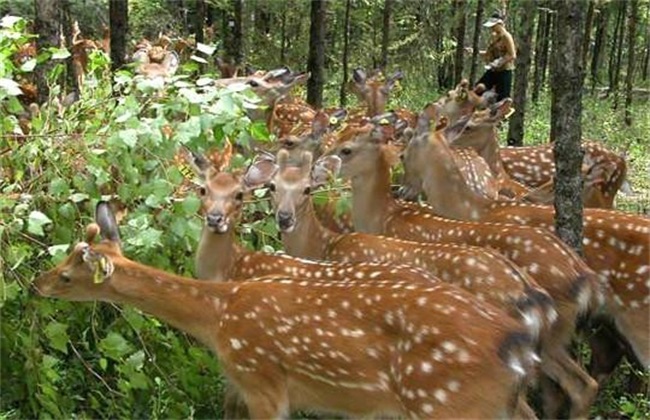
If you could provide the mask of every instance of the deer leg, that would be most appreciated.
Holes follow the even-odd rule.
[[[566,394],[557,383],[552,380],[549,376],[543,374],[539,376],[539,384],[541,401],[544,418],[550,418],[554,419],[561,418],[563,412],[568,403],[568,399]]]
[[[538,418],[535,413],[526,400],[526,396],[522,392],[517,398],[516,406],[514,412],[514,418],[521,419],[536,419]]]
[[[596,379],[601,386],[605,383],[621,360],[625,351],[624,347],[620,341],[616,332],[609,326],[605,324],[601,324],[592,336],[589,337],[589,344],[591,348],[591,360],[589,366],[589,372],[592,377]]]
[[[597,382],[592,378],[573,360],[565,349],[561,348],[553,351],[543,351],[541,368],[544,373],[559,384],[562,389],[567,393],[571,401],[571,407],[570,414],[571,418],[587,418],[590,407],[597,394],[598,386]]]
[[[252,392],[245,392],[244,397],[251,419],[288,419],[290,413],[288,396],[284,387],[279,386],[274,389],[258,389]]]
[[[250,418],[248,412],[246,405],[234,385],[227,381],[225,385],[224,406],[224,419],[246,419]]]

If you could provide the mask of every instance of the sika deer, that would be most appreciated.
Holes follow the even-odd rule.
[[[366,280],[331,281],[303,281],[277,276],[267,276],[244,282],[204,282],[180,277],[127,259],[122,254],[114,221],[108,214],[105,203],[99,203],[97,217],[104,240],[98,244],[91,244],[100,227],[92,223],[87,230],[87,242],[78,243],[65,261],[36,279],[34,286],[40,295],[76,301],[98,300],[132,305],[163,320],[195,337],[217,354],[224,374],[240,391],[253,418],[280,418],[297,409],[321,410],[355,416],[448,417],[507,417],[515,415],[516,396],[532,353],[528,339],[518,325],[493,308],[477,301],[470,294],[430,278],[426,286],[399,281],[399,274],[369,284]]]
[[[646,370],[650,364],[650,320],[648,316],[650,301],[650,249],[648,243],[650,232],[650,219],[611,210],[585,208],[584,213],[584,248],[586,264],[602,277],[607,286],[605,295],[606,313],[613,321],[618,331],[632,348],[635,357]],[[413,140],[407,149],[406,173],[412,178],[418,178],[421,185],[427,195],[428,201],[436,213],[463,220],[475,220],[535,226],[554,230],[554,207],[531,205],[501,201],[492,201],[476,195],[464,184],[457,168],[450,165],[426,165],[432,161],[449,161],[450,148],[438,133]],[[596,364],[592,371],[602,372],[608,370]],[[447,199],[450,193],[456,198],[452,202]]]
[[[450,244],[422,243],[360,233],[339,234],[322,226],[315,214],[310,192],[326,182],[331,170],[336,171],[337,158],[329,156],[316,163],[312,172],[311,164],[312,160],[309,152],[304,152],[301,161],[290,160],[288,152],[281,150],[278,155],[278,170],[270,183],[277,221],[287,253],[295,257],[344,262],[361,262],[368,261],[388,263],[407,264],[424,269],[447,282],[466,289],[477,297],[505,310],[529,328],[532,334],[538,335],[541,327],[546,331],[557,316],[551,297],[515,265],[500,254],[484,248]]]
[[[488,163],[494,174],[498,177],[507,181],[509,186],[517,195],[521,195],[519,191],[525,192],[520,183],[512,179],[504,167],[502,159],[502,149],[499,149],[496,126],[510,110],[511,101],[507,99],[491,106],[483,111],[477,111],[462,118],[445,132],[445,136],[450,145],[454,147],[467,147],[475,149]],[[615,160],[604,154],[602,148],[592,143],[584,143],[585,147],[591,150],[585,156],[583,163],[583,174],[589,182],[583,194],[583,199],[585,207],[613,208],[614,198],[625,177],[625,164],[622,158]],[[521,166],[529,165],[533,158],[528,155],[521,155],[522,161],[515,165]],[[545,186],[548,191],[553,191],[552,173],[550,179],[541,185],[537,185],[536,189]],[[545,177],[544,170],[539,170],[538,175]],[[543,159],[550,159],[554,163],[552,154]]]
[[[598,278],[572,250],[546,230],[506,224],[457,221],[436,216],[429,207],[397,201],[392,198],[390,186],[390,168],[393,158],[384,133],[371,125],[360,129],[353,139],[338,145],[334,152],[342,161],[341,174],[352,181],[353,198],[352,203],[354,225],[358,231],[393,236],[409,240],[467,244],[490,247],[499,251],[531,275],[539,285],[546,289],[556,302],[558,319],[553,328],[548,343],[541,348],[542,359],[541,370],[543,374],[557,382],[570,397],[572,402],[571,415],[575,417],[587,416],[590,405],[596,396],[597,384],[568,354],[567,349],[575,330],[576,319],[582,313],[599,305],[600,291]],[[546,400],[545,405],[545,416],[556,417],[557,413],[554,400]],[[445,198],[450,201],[460,201],[452,192]]]

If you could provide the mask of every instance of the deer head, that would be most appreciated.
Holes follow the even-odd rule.
[[[327,147],[329,142],[327,136],[331,135],[333,129],[339,126],[340,122],[346,117],[347,111],[343,109],[335,111],[329,115],[322,110],[317,112],[312,121],[311,130],[301,135],[289,135],[279,140],[280,148],[289,152],[292,159],[300,160],[302,153],[306,151],[311,153],[313,157],[317,158]]]
[[[373,116],[381,114],[385,112],[386,106],[390,92],[399,80],[403,79],[403,72],[397,71],[387,78],[377,69],[371,77],[367,77],[365,72],[362,68],[358,68],[353,71],[352,80],[350,86],[351,91],[356,94],[360,101],[367,104],[368,108],[368,116]]]
[[[451,90],[436,103],[440,106],[440,113],[448,118],[451,123],[455,123],[460,118],[471,113],[476,109],[483,109],[489,106],[496,101],[496,93],[492,90],[486,92],[484,84],[479,84],[471,90],[467,79],[463,79],[456,87],[455,89]]]
[[[96,208],[96,222],[88,226],[86,232],[86,241],[78,243],[66,260],[53,269],[45,273],[35,280],[33,287],[43,296],[54,297],[75,301],[83,301],[102,300],[111,295],[111,285],[110,281],[114,268],[114,260],[123,259],[120,244],[118,229],[114,216],[107,202],[100,201]],[[93,244],[100,232],[103,239],[99,244]]]

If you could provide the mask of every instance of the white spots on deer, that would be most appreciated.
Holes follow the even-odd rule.
[[[433,366],[430,362],[424,361],[421,364],[421,371],[426,374],[432,373],[433,371]]]

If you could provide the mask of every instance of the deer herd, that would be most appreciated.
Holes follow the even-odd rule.
[[[108,202],[100,201],[85,237],[62,263],[34,281],[40,295],[78,301],[102,300],[132,305],[194,336],[216,354],[228,383],[224,407],[226,417],[279,418],[298,410],[355,417],[464,418],[588,416],[599,389],[623,357],[647,371],[650,366],[650,219],[613,210],[614,197],[626,178],[626,162],[597,142],[584,142],[584,256],[579,255],[554,235],[553,183],[554,165],[551,146],[499,148],[496,128],[512,107],[509,98],[497,103],[480,86],[472,90],[466,81],[418,114],[405,109],[386,112],[389,94],[403,75],[366,74],[361,68],[352,72],[351,89],[367,107],[360,110],[315,110],[299,99],[288,97],[292,87],[305,81],[310,75],[282,69],[220,79],[220,84],[246,83],[268,107],[251,111],[250,118],[264,120],[277,138],[273,152],[260,152],[243,172],[228,169],[230,151],[208,155],[184,148],[180,153],[196,175],[204,225],[196,253],[196,279],[184,278],[128,259],[122,252],[117,223]],[[251,191],[266,188],[286,254],[273,254],[247,250],[238,240],[237,229]],[[338,176],[351,185],[351,212],[340,217],[333,202],[317,207],[311,194]],[[160,72],[178,57],[154,59],[155,47],[144,45],[136,55],[140,72]],[[572,352],[572,341],[583,333],[591,349],[591,362],[585,367]],[[539,412],[530,407],[527,397],[530,388],[539,388]],[[404,168],[398,177],[391,173],[397,164]],[[399,190],[391,185],[399,178]]]

